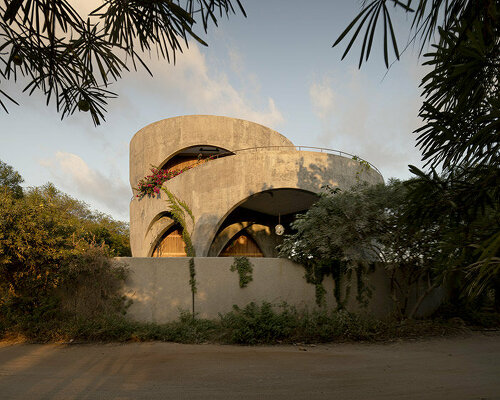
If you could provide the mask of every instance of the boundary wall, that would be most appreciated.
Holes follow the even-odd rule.
[[[243,307],[252,302],[259,304],[265,301],[277,305],[284,302],[299,309],[307,309],[312,310],[318,308],[315,301],[315,285],[306,282],[304,275],[305,271],[302,266],[286,259],[276,258],[248,258],[253,265],[252,281],[244,288],[239,288],[239,276],[237,272],[231,272],[230,268],[234,261],[233,257],[195,257],[197,292],[194,296],[195,313],[201,318],[217,318],[219,314],[231,311],[234,304]],[[182,310],[192,312],[193,298],[189,281],[189,258],[148,258],[125,257],[116,259],[117,262],[128,264],[129,275],[124,284],[123,294],[133,302],[127,312],[130,319],[146,322],[163,323],[176,320]],[[346,308],[350,311],[367,312],[377,317],[387,317],[393,310],[390,288],[390,281],[383,265],[379,265],[374,272],[367,274],[367,283],[372,289],[373,293],[367,308],[361,308],[355,299],[357,294],[356,279],[353,273],[349,297]],[[438,289],[423,303],[419,314],[430,314],[442,300],[443,293]],[[333,293],[334,283],[331,277],[325,277],[323,285],[326,290],[326,305],[330,310],[336,306]],[[345,295],[345,283],[342,290]]]

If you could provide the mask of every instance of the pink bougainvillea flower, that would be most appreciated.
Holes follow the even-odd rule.
[[[176,169],[160,169],[156,167],[151,167],[151,174],[146,176],[138,182],[138,192],[137,197],[142,198],[147,195],[151,197],[155,198],[155,194],[159,198],[160,189],[163,184],[169,180],[183,173],[184,172],[215,158],[215,155],[204,159],[200,157],[194,164],[190,165],[178,170]]]

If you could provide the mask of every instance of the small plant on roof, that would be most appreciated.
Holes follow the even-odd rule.
[[[357,161],[359,164],[359,168],[356,172],[356,181],[359,182],[362,174],[364,171],[368,172],[371,168],[370,164],[366,161],[355,155],[353,157],[352,155],[352,160]]]

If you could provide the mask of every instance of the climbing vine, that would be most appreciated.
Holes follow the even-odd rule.
[[[316,304],[321,307],[326,306],[326,290],[323,284],[324,278],[327,276],[332,276],[334,283],[333,295],[336,301],[337,309],[340,310],[344,308],[346,300],[349,294],[350,285],[347,286],[345,295],[342,299],[341,287],[344,275],[347,271],[346,263],[335,260],[327,260],[315,261],[310,259],[302,263],[305,269],[305,278],[307,282],[315,285],[315,290]]]
[[[366,161],[355,155],[352,158],[352,160],[356,161],[359,163],[359,167],[356,172],[356,178],[355,178],[358,183],[360,182],[361,176],[364,172],[368,172],[371,168],[370,164]]]
[[[194,227],[195,220],[192,212],[187,204],[183,201],[178,198],[171,192],[166,188],[162,186],[162,190],[167,196],[166,200],[169,206],[172,217],[173,220],[181,226],[182,230],[181,234],[185,247],[185,252],[188,257],[195,257],[196,253],[193,245],[186,220],[186,213],[190,218]]]
[[[194,294],[197,293],[197,288],[196,275],[194,258],[192,256],[189,260],[189,269],[190,275],[189,284],[191,288],[191,292]]]
[[[323,284],[325,276],[331,276],[334,283],[333,293],[338,310],[344,309],[351,293],[352,273],[355,272],[356,276],[356,301],[363,307],[367,307],[369,300],[372,295],[372,290],[370,286],[366,284],[366,274],[368,268],[372,272],[373,266],[366,267],[365,265],[357,263],[353,264],[346,261],[330,260],[323,260],[319,262],[309,260],[303,263],[305,270],[305,278],[307,282],[315,285],[315,290],[316,304],[321,307],[326,305],[326,291]],[[345,290],[342,295],[342,288],[345,283]]]
[[[248,258],[244,256],[240,257],[235,257],[235,262],[230,266],[230,271],[233,272],[237,271],[239,276],[239,284],[240,288],[246,287],[253,279],[252,275],[253,271],[252,265]]]
[[[191,288],[192,298],[192,312],[193,318],[195,315],[195,295],[197,292],[196,272],[195,269],[195,262],[193,257],[192,256],[189,260],[189,271],[190,275],[189,284]]]
[[[369,301],[372,297],[373,293],[372,287],[367,284],[367,280],[366,276],[368,272],[372,274],[375,270],[375,264],[371,262],[368,266],[364,265],[359,265],[355,268],[357,284],[357,294],[356,299],[361,306],[365,308],[368,306]]]
[[[331,276],[333,280],[333,296],[337,305],[337,310],[341,310],[345,308],[348,299],[351,292],[352,274],[354,270],[356,277],[356,301],[363,307],[367,307],[369,300],[372,296],[372,290],[370,286],[366,284],[366,277],[367,267],[362,264],[350,264],[346,261],[330,260],[326,261],[324,260],[318,263],[310,261],[304,264],[306,281],[314,285],[316,293],[316,304],[321,307],[326,306],[326,301],[325,297],[326,293],[323,283],[325,276]],[[345,283],[345,291],[342,296],[342,287]]]
[[[196,163],[179,170],[166,170],[155,167],[151,168],[151,175],[148,175],[138,182],[138,187],[134,189],[138,192],[136,196],[141,199],[146,196],[150,196],[154,198],[155,196],[160,197],[160,191],[163,191],[167,197],[166,201],[169,206],[172,218],[181,228],[181,234],[185,247],[185,252],[188,257],[195,257],[196,255],[186,220],[186,213],[192,221],[192,226],[194,226],[195,220],[193,213],[187,204],[176,196],[165,187],[162,186],[165,182],[186,171],[205,162],[212,160],[214,156],[203,159],[200,154]]]

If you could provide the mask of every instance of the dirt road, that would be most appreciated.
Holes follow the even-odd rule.
[[[90,399],[271,399],[451,399],[500,399],[500,333],[482,334],[476,333],[466,337],[383,344],[342,344],[310,346],[243,347],[214,345],[185,345],[166,343],[149,343],[86,345],[40,345],[0,343],[0,400],[17,399]]]

